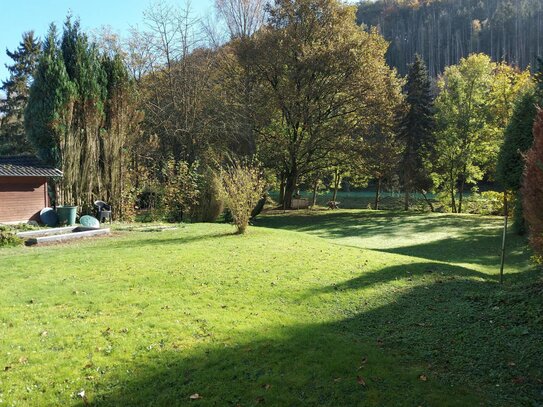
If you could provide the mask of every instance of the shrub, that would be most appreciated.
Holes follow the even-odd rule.
[[[232,215],[233,221],[239,233],[241,234],[245,233],[248,226],[252,211],[258,201],[262,196],[264,185],[259,169],[256,167],[248,164],[244,164],[237,160],[233,160],[232,164],[221,170],[220,173],[222,196]]]
[[[526,155],[526,164],[523,176],[522,191],[524,216],[529,226],[531,244],[537,256],[543,256],[543,110],[540,110],[537,115],[533,130],[534,141],[532,146]]]
[[[200,179],[200,191],[198,204],[195,208],[192,216],[193,220],[201,222],[215,222],[219,216],[223,213],[224,207],[224,200],[221,191],[221,181],[217,175],[217,173],[207,166]]]
[[[471,213],[485,215],[494,215],[501,216],[504,212],[504,207],[503,192],[491,191],[485,191],[481,193],[474,192],[472,195],[465,199],[465,203],[466,213]],[[514,197],[510,192],[507,194],[509,214],[514,202]]]
[[[21,245],[24,240],[16,236],[16,229],[6,226],[0,226],[0,247],[9,247]]]
[[[199,176],[196,165],[189,166],[186,162],[176,162],[172,159],[167,161],[166,165],[163,171],[164,185],[164,207],[168,221],[175,222],[186,220],[184,216],[191,213],[194,208],[197,204],[200,191],[198,186]]]

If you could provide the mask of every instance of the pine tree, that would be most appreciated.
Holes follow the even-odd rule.
[[[405,146],[401,164],[401,175],[405,196],[404,209],[409,210],[409,194],[414,191],[430,189],[431,183],[430,178],[424,167],[424,159],[431,151],[433,142],[434,116],[434,99],[431,87],[431,82],[425,64],[420,56],[416,54],[414,62],[409,69],[406,87],[407,96],[406,100],[407,106],[407,111],[401,122],[400,136]]]
[[[32,152],[32,147],[25,137],[24,124],[24,111],[28,101],[30,85],[41,53],[39,40],[35,36],[33,31],[23,33],[22,40],[17,49],[13,51],[6,50],[7,55],[13,60],[13,64],[7,67],[10,74],[9,78],[3,82],[0,88],[5,94],[5,99],[1,101],[0,106],[1,129],[0,134],[0,154],[18,154],[28,152]]]

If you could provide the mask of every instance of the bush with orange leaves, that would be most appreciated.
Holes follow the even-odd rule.
[[[534,141],[532,147],[526,154],[526,163],[524,171],[522,191],[524,215],[529,225],[530,231],[530,241],[533,248],[540,263],[543,261],[543,110],[539,109],[533,129]]]

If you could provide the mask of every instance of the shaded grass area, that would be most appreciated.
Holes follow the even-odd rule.
[[[312,215],[266,216],[257,222],[270,228],[253,228],[248,236],[233,235],[234,229],[227,225],[179,225],[179,229],[157,233],[119,232],[112,239],[99,239],[47,247],[2,249],[0,255],[0,339],[0,405],[190,405],[320,405],[327,406],[360,405],[441,405],[536,405],[543,402],[541,290],[537,272],[530,268],[521,239],[514,246],[519,252],[513,276],[499,287],[491,257],[476,263],[458,254],[455,261],[444,261],[447,252],[467,251],[473,246],[468,234],[475,234],[485,249],[494,245],[494,226],[451,216],[424,221],[424,217],[407,216],[391,225],[376,212],[337,212]],[[412,254],[393,251],[410,249],[409,242],[397,228],[408,228],[416,246],[438,244],[439,256],[429,247]],[[437,221],[445,228],[458,229],[456,240],[466,239],[464,246],[436,243],[443,240]],[[377,226],[365,235],[355,231],[360,221],[372,227],[372,218]],[[293,228],[305,234],[271,228]],[[191,401],[190,396],[198,393],[200,399]]]

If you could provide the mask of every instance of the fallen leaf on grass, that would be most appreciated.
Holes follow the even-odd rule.
[[[264,404],[265,402],[265,401],[264,397],[259,397],[255,399],[257,405],[258,404]]]
[[[428,379],[428,377],[426,375],[422,374],[420,375],[419,376],[419,380],[426,382]]]
[[[23,356],[22,355],[19,359],[19,363],[22,364],[27,364],[28,362],[28,361],[27,357]]]
[[[192,400],[198,400],[202,398],[198,393],[194,393],[196,394],[193,394],[189,397],[191,401]]]
[[[368,360],[365,356],[364,358],[361,359],[360,365],[357,370],[360,370],[364,368]]]
[[[522,376],[518,376],[513,378],[512,381],[513,384],[518,384],[516,385],[523,384],[525,382],[526,378]]]
[[[273,386],[270,384],[263,384],[262,387],[263,388],[266,390],[268,390]]]
[[[357,376],[357,383],[363,386],[366,386],[366,383],[363,377],[359,376]]]
[[[336,379],[335,377],[334,382],[336,382],[336,383],[341,381],[343,379],[340,377],[337,378]]]

